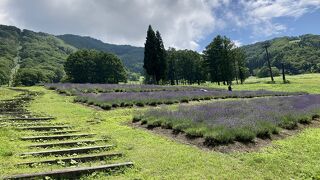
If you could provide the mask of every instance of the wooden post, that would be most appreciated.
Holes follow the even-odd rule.
[[[280,64],[282,65],[282,71],[283,83],[286,83],[285,72],[284,63]]]
[[[273,73],[272,72],[271,65],[269,57],[268,49],[268,45],[265,45],[265,47],[267,58],[268,65],[270,73],[272,83],[273,81],[274,83]]]

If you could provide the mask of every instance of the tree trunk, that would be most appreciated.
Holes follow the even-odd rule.
[[[282,71],[283,83],[286,83],[285,72],[284,63],[282,63]]]
[[[272,70],[270,61],[269,56],[268,50],[267,47],[265,47],[266,51],[268,65],[271,78],[271,81],[274,82],[274,80]]]

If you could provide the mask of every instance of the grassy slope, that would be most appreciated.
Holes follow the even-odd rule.
[[[18,95],[21,93],[19,92],[8,89],[4,87],[0,87],[0,100],[12,99],[13,97]]]
[[[117,144],[119,150],[124,151],[126,155],[125,159],[134,161],[135,166],[124,174],[114,175],[118,178],[165,179],[212,179],[213,177],[219,179],[288,179],[293,176],[296,179],[302,179],[314,177],[319,177],[320,173],[320,142],[320,129],[307,129],[298,135],[286,139],[273,142],[273,146],[254,153],[241,153],[223,154],[216,152],[208,151],[204,151],[192,146],[185,145],[145,130],[132,128],[126,125],[132,118],[133,109],[120,109],[109,111],[97,111],[72,102],[72,97],[59,96],[52,91],[45,90],[41,87],[34,87],[29,89],[45,92],[45,95],[39,97],[31,104],[30,109],[33,111],[45,113],[55,116],[61,121],[65,121],[75,125],[80,126],[88,132],[95,132],[102,136],[110,136],[113,142]],[[28,172],[30,169],[16,169],[11,165],[19,159],[14,156],[4,156],[0,153],[0,174],[9,174],[19,172]],[[309,79],[305,87],[311,86],[313,90],[308,92],[320,93],[320,88],[316,89],[316,81],[319,81],[319,75],[315,75],[313,79]],[[286,89],[292,91],[299,86],[298,84],[304,76],[290,78],[292,82]],[[22,146],[22,142],[9,141],[4,138],[0,138],[0,144],[6,143],[7,147]],[[101,124],[89,126],[86,121],[94,117],[96,117],[104,120]],[[281,85],[268,85],[260,84],[268,89],[277,90]],[[258,89],[262,88],[255,84],[245,85],[243,88]],[[11,138],[13,131],[7,131],[5,137]],[[15,153],[22,152],[24,149],[17,148],[12,151]],[[105,179],[105,177],[97,175],[91,179]],[[293,82],[293,78],[297,79],[297,85]],[[52,167],[44,167],[44,169],[50,170]],[[299,88],[298,91],[309,90]],[[309,74],[304,77],[310,77]],[[110,176],[111,179],[116,177]],[[235,89],[239,89],[238,85]]]
[[[276,91],[301,92],[315,93],[320,94],[320,75],[319,73],[315,73],[313,74],[309,74],[290,76],[286,76],[286,79],[290,81],[290,84],[283,84],[282,81],[282,76],[275,77],[276,84],[268,84],[267,82],[271,81],[270,78],[259,78],[251,77],[247,79],[243,85],[236,85],[235,81],[232,89],[237,90],[255,90],[264,89]],[[227,89],[227,87],[225,86],[219,86],[215,84],[209,83],[206,84],[206,86],[213,87],[223,88]]]

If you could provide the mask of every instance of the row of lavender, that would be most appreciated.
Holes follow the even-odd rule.
[[[146,92],[167,91],[187,91],[198,90],[202,88],[191,86],[170,86],[156,85],[124,84],[84,84],[64,83],[50,83],[44,85],[49,89],[56,90],[61,93],[72,95],[75,95],[79,93],[100,93],[121,92]],[[209,88],[208,90],[219,90],[217,89]]]
[[[267,138],[274,134],[278,133],[280,127],[290,129],[296,128],[298,123],[310,123],[312,119],[319,118],[320,110],[320,95],[300,95],[302,96],[274,97],[241,100],[223,101],[218,101],[196,106],[185,105],[181,105],[175,110],[171,110],[167,108],[151,109],[134,117],[133,122],[139,121],[143,124],[147,124],[148,127],[155,127],[160,126],[171,129],[177,132],[185,132],[188,137],[204,137],[206,145],[214,145],[224,143],[230,143],[234,141],[248,142],[253,140],[256,137]]]
[[[274,96],[278,96],[297,95],[302,93],[297,93],[275,92],[262,90],[256,91],[234,91],[212,90],[208,91],[196,90],[190,91],[167,91],[145,92],[125,92],[119,93],[115,92],[111,93],[78,93],[75,99],[76,102],[86,103],[92,105],[100,106],[104,109],[109,109],[119,107],[130,107],[135,105],[141,107],[147,105],[151,106],[155,106],[161,104],[186,103],[190,101],[195,101],[216,99],[235,98],[248,98],[257,97]]]

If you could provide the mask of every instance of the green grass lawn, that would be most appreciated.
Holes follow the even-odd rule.
[[[98,137],[111,137],[111,142],[117,145],[116,149],[125,153],[125,157],[119,161],[129,160],[135,163],[134,167],[126,170],[125,173],[111,175],[106,177],[112,179],[131,179],[135,178],[140,179],[291,179],[320,179],[320,129],[316,128],[309,128],[297,135],[281,140],[274,141],[271,146],[264,148],[257,152],[245,153],[241,152],[235,153],[225,154],[213,151],[202,150],[194,146],[182,144],[164,136],[158,135],[146,130],[132,127],[128,125],[136,111],[144,110],[146,108],[134,109],[119,109],[108,111],[100,111],[77,104],[73,103],[73,97],[61,96],[53,91],[46,90],[42,87],[31,87],[26,89],[42,92],[45,94],[37,97],[30,105],[29,109],[34,112],[46,114],[57,117],[56,122],[66,122],[76,126],[86,132],[94,132],[98,134]],[[44,170],[51,170],[53,166],[38,167],[34,169],[26,168],[15,168],[13,164],[22,160],[14,154],[25,151],[25,143],[17,140],[16,134],[17,132],[11,129],[7,129],[1,132],[0,145],[5,148],[0,149],[0,174],[5,175],[10,174]],[[261,89],[293,91],[306,91],[312,93],[320,93],[320,74],[294,76],[288,77],[292,84],[263,84],[268,79],[264,79],[258,83],[235,86],[234,89]],[[94,118],[103,120],[100,124],[91,125],[86,121]],[[85,179],[107,179],[101,174],[96,174],[95,176],[83,177]],[[247,82],[252,82],[255,80],[251,79]]]
[[[5,87],[1,87],[0,85],[0,100],[12,99],[13,97],[18,95],[22,93],[20,92],[11,90]]]
[[[276,91],[297,92],[302,92],[315,93],[319,94],[320,92],[320,75],[319,73],[315,73],[313,74],[309,74],[290,76],[286,75],[286,79],[290,81],[290,84],[283,84],[282,77],[282,76],[275,77],[275,84],[268,84],[272,80],[269,78],[261,78],[251,77],[247,79],[243,85],[239,84],[238,86],[234,81],[233,84],[233,90],[256,90],[263,89]],[[227,86],[218,86],[217,84],[207,83],[206,82],[205,86],[212,87],[224,88],[227,89]]]

